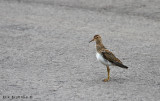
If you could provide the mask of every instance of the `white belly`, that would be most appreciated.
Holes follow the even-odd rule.
[[[103,64],[107,66],[111,66],[113,64],[111,63],[105,59],[103,57],[100,53],[97,52],[96,55],[97,60]]]

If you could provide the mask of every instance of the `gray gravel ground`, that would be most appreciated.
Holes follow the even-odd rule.
[[[53,0],[45,0],[1,0],[0,3],[0,101],[81,101],[160,101],[160,23],[160,0]],[[95,34],[100,34],[106,47],[114,53],[123,63],[130,68],[127,70],[117,67],[111,67],[111,79],[108,83],[101,80],[107,77],[107,72],[106,67],[101,64],[96,60],[95,53],[95,43],[88,43]],[[11,96],[32,96],[32,98],[11,98]],[[2,98],[5,96],[9,96],[9,98]]]

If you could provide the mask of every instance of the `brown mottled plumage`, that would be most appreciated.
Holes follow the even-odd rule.
[[[103,64],[107,66],[108,78],[104,79],[103,81],[105,82],[109,80],[110,76],[109,77],[110,71],[109,66],[113,65],[121,67],[127,69],[128,67],[124,65],[123,64],[117,57],[116,59],[116,56],[110,51],[106,49],[102,43],[102,40],[100,36],[99,35],[95,35],[94,38],[89,42],[96,41],[96,48],[97,52],[96,56],[99,61]]]

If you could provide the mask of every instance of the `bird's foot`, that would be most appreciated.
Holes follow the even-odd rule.
[[[104,82],[108,82],[109,80],[109,78],[107,78],[102,81]]]

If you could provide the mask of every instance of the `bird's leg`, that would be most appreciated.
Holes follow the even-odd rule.
[[[108,78],[107,78],[102,81],[106,82],[109,81],[110,77],[110,70],[109,66],[107,66]]]

